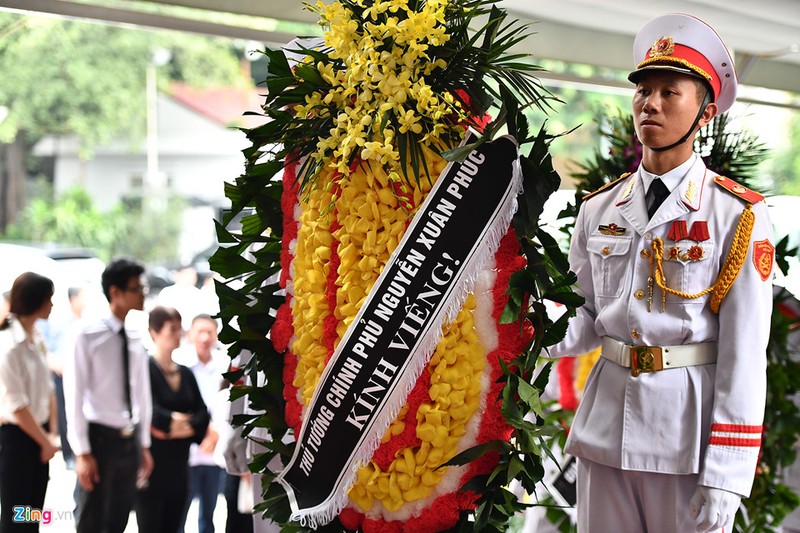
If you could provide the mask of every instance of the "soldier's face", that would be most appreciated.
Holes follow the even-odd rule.
[[[635,131],[642,144],[652,148],[668,146],[680,139],[690,128],[697,114],[703,98],[702,85],[698,83],[690,76],[670,71],[652,71],[641,76],[637,85],[632,105]],[[711,119],[713,112],[706,121],[705,113],[699,124],[701,127]],[[715,108],[715,104],[709,104],[709,107]],[[692,143],[687,143],[690,148]]]

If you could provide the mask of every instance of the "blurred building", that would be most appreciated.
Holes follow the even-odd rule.
[[[91,157],[85,160],[79,156],[79,139],[75,136],[46,136],[35,146],[34,155],[53,158],[54,187],[57,194],[78,185],[85,189],[99,210],[109,210],[121,200],[173,195],[186,200],[184,234],[181,238],[180,257],[186,263],[197,253],[210,247],[216,242],[213,221],[219,210],[228,204],[224,194],[224,181],[231,181],[240,175],[244,168],[244,159],[241,152],[248,144],[244,134],[236,126],[252,127],[263,119],[243,115],[245,111],[258,111],[263,100],[257,89],[227,88],[199,89],[172,83],[169,94],[159,91],[156,104],[158,180],[148,179],[148,144],[143,131],[128,138],[117,138],[108,144],[94,147]]]

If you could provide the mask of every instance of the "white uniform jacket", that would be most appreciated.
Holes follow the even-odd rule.
[[[615,186],[586,199],[579,212],[569,253],[570,268],[577,273],[579,290],[587,301],[570,322],[566,338],[550,350],[553,356],[583,354],[599,346],[604,335],[630,345],[667,346],[718,341],[717,364],[675,368],[632,376],[631,370],[601,357],[591,372],[567,442],[566,452],[609,466],[629,470],[679,474],[699,474],[698,483],[747,496],[751,490],[761,439],[766,389],[766,352],[773,298],[771,278],[774,255],[761,253],[775,242],[764,201],[754,204],[755,221],[744,266],[716,315],[709,307],[709,294],[692,300],[668,294],[663,312],[660,288],[654,287],[652,310],[648,312],[647,299],[651,243],[658,236],[664,241],[664,269],[668,286],[689,294],[698,293],[714,284],[725,260],[746,202],[714,182],[715,175],[698,156],[685,177],[649,221],[642,181],[638,170]],[[675,221],[685,221],[688,232],[702,241],[669,239]],[[668,261],[668,251],[676,245],[682,252]]]

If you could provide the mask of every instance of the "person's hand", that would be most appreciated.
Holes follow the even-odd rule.
[[[241,433],[241,428],[237,428],[229,432],[229,436],[225,443],[223,454],[225,461],[225,467],[227,472],[234,475],[240,475],[249,473],[248,462],[246,455],[246,442]]]
[[[147,482],[152,472],[154,464],[149,448],[144,448],[141,452],[141,462],[137,474],[136,486],[141,489],[147,486]]]
[[[168,434],[170,439],[180,439],[189,438],[194,435],[194,430],[189,422],[189,415],[175,412],[172,417]]]
[[[40,447],[40,460],[42,464],[48,463],[61,448],[49,434],[45,446]]]
[[[716,530],[721,528],[733,518],[739,506],[741,497],[737,494],[721,489],[699,485],[690,501],[690,511],[692,518],[696,520],[696,531],[702,533]]]
[[[166,440],[170,438],[168,433],[151,426],[151,436],[157,439],[162,440]]]
[[[91,492],[100,480],[99,472],[95,458],[90,452],[86,454],[78,455],[76,458],[75,470],[79,484],[86,490]]]
[[[219,437],[218,432],[211,426],[209,426],[205,436],[199,445],[199,449],[205,453],[213,453],[216,447]]]

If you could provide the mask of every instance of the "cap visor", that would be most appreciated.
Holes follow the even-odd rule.
[[[691,76],[708,83],[704,77],[696,72],[686,67],[683,67],[679,65],[663,64],[650,64],[631,72],[628,76],[628,80],[634,84],[638,82],[644,74],[653,71],[670,71]]]

